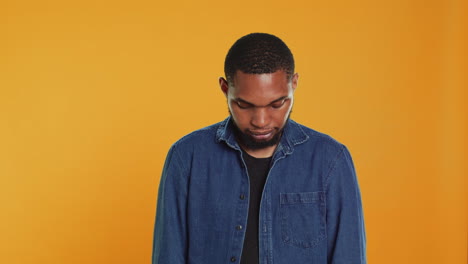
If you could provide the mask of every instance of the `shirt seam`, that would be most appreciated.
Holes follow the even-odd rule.
[[[327,174],[325,181],[325,193],[329,192],[328,191],[327,188],[328,190],[329,179],[330,179],[332,174],[335,170],[339,161],[340,158],[343,154],[344,156],[344,148],[342,144],[340,150],[334,160],[331,167],[330,168],[328,173]]]
[[[181,174],[184,175],[188,171],[183,164],[182,160],[177,150],[176,144],[175,143],[172,147],[173,155],[174,155],[176,160],[173,161],[177,164],[177,160],[181,165],[180,167],[182,168]],[[161,190],[164,194],[166,191],[166,187],[167,187],[166,183],[167,174],[165,178],[164,176],[164,181],[162,186],[162,190]],[[161,254],[159,254],[157,260],[158,260],[158,264],[161,260]],[[180,179],[177,180],[180,181]],[[183,177],[185,176],[181,176]]]
[[[179,161],[179,164],[175,163],[178,165],[180,165],[180,166],[182,169],[181,173],[185,174],[186,173],[188,172],[188,169],[187,169],[182,161],[182,159],[179,153],[178,154],[178,149],[177,145],[175,145],[173,146],[174,152],[174,154],[177,158],[178,163]]]

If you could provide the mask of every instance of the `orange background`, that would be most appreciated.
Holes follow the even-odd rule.
[[[365,213],[369,263],[467,263],[467,172],[468,126],[467,87],[468,35],[467,2],[462,0],[314,1],[140,1],[23,1],[3,0],[0,4],[0,263],[150,263],[157,190],[163,162],[169,146],[179,138],[191,131],[222,120],[228,114],[225,100],[217,84],[217,78],[223,74],[224,55],[236,39],[250,32],[268,32],[280,36],[292,49],[300,76],[292,119],[332,136],[348,146],[353,156],[361,187]]]

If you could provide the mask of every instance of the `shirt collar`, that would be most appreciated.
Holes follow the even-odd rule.
[[[276,151],[283,151],[286,155],[292,153],[294,146],[303,143],[307,141],[309,137],[303,130],[300,125],[293,120],[289,119],[286,124],[279,144]],[[225,141],[227,145],[237,150],[241,150],[235,138],[233,131],[233,121],[230,115],[219,124],[216,135],[216,139],[218,142]]]

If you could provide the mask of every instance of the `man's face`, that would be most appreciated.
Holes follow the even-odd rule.
[[[220,78],[220,85],[227,98],[229,111],[237,128],[236,135],[240,144],[247,148],[252,150],[275,146],[278,142],[285,124],[289,117],[293,103],[293,92],[297,85],[297,80],[298,76],[296,73],[289,82],[286,74],[282,69],[275,72],[267,74],[248,74],[238,71],[234,77],[232,85],[228,85],[226,79]]]

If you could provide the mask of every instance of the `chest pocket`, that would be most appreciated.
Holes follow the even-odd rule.
[[[302,193],[280,193],[280,200],[281,226],[282,238],[284,242],[298,247],[307,248],[312,248],[316,246],[326,237],[325,226],[325,211],[324,192],[304,192]]]

